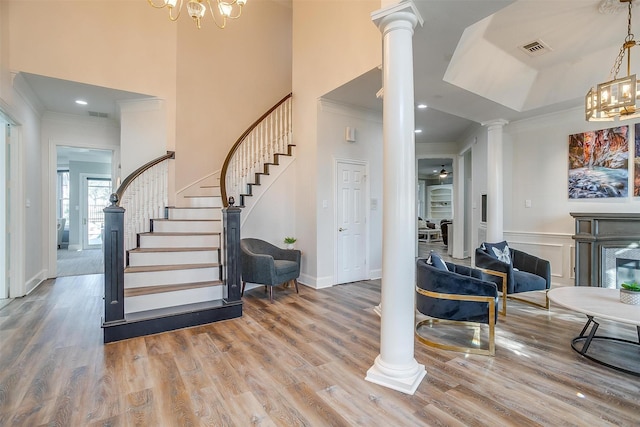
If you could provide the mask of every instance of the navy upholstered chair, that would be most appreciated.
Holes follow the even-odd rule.
[[[497,321],[497,311],[498,289],[496,284],[485,279],[488,277],[482,271],[457,264],[443,262],[430,264],[433,253],[429,259],[418,259],[417,264],[417,286],[416,307],[419,312],[433,319],[422,320],[416,324],[416,337],[422,343],[442,349],[489,355],[495,355],[495,325]],[[482,324],[488,325],[489,331],[488,348],[480,348],[476,345],[470,346],[449,345],[434,341],[426,337],[423,333],[426,327],[434,323],[434,319],[438,321],[452,322],[464,325],[475,324],[478,328]]]
[[[542,304],[516,297],[512,294],[534,291],[549,291],[551,284],[551,269],[549,261],[543,259],[509,247],[506,241],[496,243],[483,243],[475,252],[475,266],[485,272],[501,278],[500,289],[503,294],[503,305],[501,313],[506,315],[506,299],[509,298],[549,309],[549,301],[545,296],[545,303]]]
[[[251,238],[241,239],[241,242],[242,296],[244,293],[246,282],[265,285],[268,288],[270,301],[273,302],[273,287],[292,282],[298,294],[298,286],[297,279],[300,273],[301,252],[298,250],[287,250],[279,248],[263,240]]]

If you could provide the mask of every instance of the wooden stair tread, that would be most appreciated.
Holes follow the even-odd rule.
[[[219,281],[199,282],[183,284],[161,285],[147,286],[143,287],[127,288],[124,291],[124,297],[130,297],[178,291],[201,288],[215,286],[219,286],[223,284],[223,282],[218,280]]]
[[[161,248],[141,248],[137,247],[128,251],[129,253],[133,252],[140,253],[152,253],[175,252],[181,252],[204,251],[217,251],[221,248],[217,247],[193,247]]]
[[[214,197],[219,198],[222,196],[218,195],[185,195],[182,197],[187,198],[210,198]]]
[[[192,269],[205,268],[220,267],[220,263],[203,263],[201,264],[187,264],[167,265],[145,266],[138,266],[132,267],[130,266],[125,268],[125,273],[138,273],[147,272],[168,271],[181,270]]]
[[[201,188],[220,188],[220,185],[203,185],[201,186],[199,187]]]

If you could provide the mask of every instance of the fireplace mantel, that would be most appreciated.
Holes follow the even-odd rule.
[[[575,220],[575,233],[572,237],[575,241],[575,286],[588,286],[603,287],[603,252],[608,248],[640,247],[640,213],[570,213]]]

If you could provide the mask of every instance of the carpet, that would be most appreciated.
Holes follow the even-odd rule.
[[[92,249],[79,251],[63,249],[57,250],[57,277],[82,275],[104,273],[103,262],[103,253],[101,249]]]

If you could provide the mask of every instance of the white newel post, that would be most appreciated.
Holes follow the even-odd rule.
[[[383,80],[384,84],[383,111],[383,242],[380,353],[367,373],[365,380],[412,395],[426,374],[425,366],[418,364],[414,357],[415,293],[415,250],[416,220],[414,108],[413,61],[412,41],[414,28],[418,22],[422,25],[423,21],[413,2],[409,0],[372,13],[372,19],[383,34]]]
[[[486,238],[488,242],[499,242],[504,240],[503,235],[503,212],[504,208],[503,201],[503,128],[508,122],[505,120],[500,119],[482,123],[482,125],[487,127],[487,138],[488,142],[487,147],[487,233]]]

